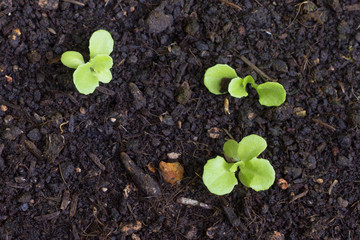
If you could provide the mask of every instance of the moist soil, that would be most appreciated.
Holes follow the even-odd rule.
[[[360,170],[360,102],[360,6],[357,0],[278,1],[222,0],[201,1],[185,0],[174,1],[134,0],[115,1],[71,0],[2,0],[0,8],[0,106],[0,239],[334,239],[360,239]],[[260,135],[267,140],[268,146],[261,156],[271,162],[276,172],[275,184],[268,190],[257,192],[238,184],[230,194],[219,196],[210,193],[202,182],[203,167],[207,160],[223,154],[222,147],[225,141],[232,138],[238,141],[250,134]],[[70,50],[81,52],[88,61],[88,42],[92,33],[99,29],[108,29],[115,41],[112,72],[113,80],[108,84],[101,84],[93,94],[83,95],[77,92],[72,81],[73,70],[62,65],[59,58],[63,52]],[[203,84],[204,71],[217,63],[226,63],[233,67],[241,77],[252,75],[257,83],[274,80],[282,84],[287,92],[286,102],[279,107],[264,107],[259,104],[257,93],[249,88],[249,97],[236,99],[227,94],[213,96]],[[160,162],[179,162],[185,169],[184,179],[173,185],[165,182],[158,167]],[[199,202],[192,205],[182,199],[188,198]],[[262,76],[252,65],[262,70],[268,77]],[[228,111],[224,109],[225,101],[229,102]],[[254,65],[245,64],[244,57]]]

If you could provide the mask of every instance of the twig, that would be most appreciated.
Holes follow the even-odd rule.
[[[328,193],[330,196],[332,193],[332,191],[334,187],[338,182],[339,181],[335,179],[332,183],[329,188]]]
[[[226,0],[218,0],[221,2],[226,5],[234,8],[240,11],[243,9],[239,6],[233,3]]]
[[[293,197],[289,202],[290,203],[294,202],[294,201],[303,197],[307,195],[308,191],[309,191],[307,185],[305,185],[305,189],[306,189],[305,191]]]
[[[313,118],[312,121],[318,124],[328,128],[333,131],[336,131],[336,128],[318,119]]]
[[[64,0],[62,1],[67,2],[75,4],[82,6],[85,6],[85,3],[80,2],[75,0]]]
[[[240,56],[240,59],[243,61],[250,67],[260,75],[261,77],[266,79],[270,81],[278,81],[275,79],[273,79],[270,77],[257,67],[249,60],[244,56]]]

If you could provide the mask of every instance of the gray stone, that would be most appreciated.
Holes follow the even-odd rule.
[[[40,141],[42,137],[42,136],[39,129],[35,128],[31,130],[30,130],[28,134],[27,133],[27,137],[31,140],[35,142],[38,141]]]

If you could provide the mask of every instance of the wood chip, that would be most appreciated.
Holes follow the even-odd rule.
[[[103,171],[106,169],[104,165],[100,162],[100,160],[95,154],[91,153],[88,154],[92,161]]]
[[[37,159],[41,160],[45,159],[42,157],[42,153],[36,146],[32,141],[28,140],[24,140],[25,145],[27,148]]]
[[[72,197],[71,205],[70,207],[69,216],[71,217],[75,216],[78,202],[78,194],[74,194]]]
[[[61,210],[65,210],[69,204],[70,202],[70,192],[67,190],[65,190],[63,196],[60,208]]]
[[[60,211],[56,211],[56,212],[44,215],[42,215],[34,217],[35,220],[38,221],[46,221],[51,220],[58,217],[60,215]]]

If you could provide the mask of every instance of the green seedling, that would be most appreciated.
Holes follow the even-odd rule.
[[[218,64],[206,70],[204,77],[204,83],[210,92],[217,95],[222,94],[229,92],[232,97],[240,98],[248,96],[246,89],[248,83],[256,90],[259,96],[259,101],[261,105],[268,106],[279,106],[285,102],[286,98],[286,92],[283,86],[276,82],[268,82],[260,84],[256,84],[252,76],[249,75],[244,78],[239,78],[234,69],[229,66],[225,64]]]
[[[266,140],[257,135],[250,135],[243,138],[239,143],[234,140],[229,140],[225,142],[223,149],[225,156],[233,163],[228,163],[223,157],[219,156],[215,158],[208,160],[204,167],[204,170],[202,178],[205,185],[211,193],[218,195],[229,194],[238,183],[238,181],[235,175],[239,167],[240,169],[238,176],[241,183],[247,187],[249,187],[257,191],[267,190],[273,185],[275,178],[275,172],[269,161],[258,157],[266,148],[267,146]]]
[[[79,92],[86,95],[93,93],[98,85],[99,87],[99,82],[105,83],[109,83],[112,78],[112,74],[110,70],[113,65],[113,59],[109,56],[113,50],[114,41],[111,35],[108,31],[104,30],[96,30],[92,35],[89,41],[90,58],[89,62],[85,63],[83,56],[79,52],[73,51],[68,51],[63,53],[61,57],[61,62],[66,66],[70,68],[76,69],[73,74],[73,79],[75,86]]]

